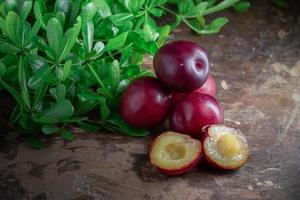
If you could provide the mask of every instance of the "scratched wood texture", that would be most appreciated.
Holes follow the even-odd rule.
[[[191,173],[176,177],[168,177],[159,173],[149,164],[148,155],[148,149],[153,136],[137,139],[118,134],[104,133],[86,133],[76,130],[76,140],[71,143],[65,143],[56,137],[48,147],[42,150],[34,150],[27,146],[22,140],[2,134],[0,150],[0,200],[30,199],[35,200],[105,200],[109,199],[116,200],[182,199],[189,200],[250,200],[254,199],[287,200],[295,200],[300,199],[300,13],[300,5],[295,0],[292,8],[287,11],[281,11],[273,7],[266,1],[252,1],[253,6],[247,13],[241,14],[230,11],[220,13],[230,18],[230,22],[218,35],[201,37],[192,33],[185,26],[180,26],[172,35],[171,39],[188,39],[199,42],[208,50],[212,63],[212,74],[216,77],[218,88],[218,97],[225,109],[225,123],[239,128],[246,134],[251,150],[251,157],[246,166],[236,172],[224,172],[215,170],[202,163],[196,170]],[[151,58],[146,58],[145,66],[151,67]],[[3,109],[6,101],[1,101]]]

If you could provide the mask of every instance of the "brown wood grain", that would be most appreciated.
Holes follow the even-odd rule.
[[[242,169],[232,172],[217,171],[208,166],[203,162],[191,173],[175,177],[168,177],[158,172],[150,165],[148,157],[149,146],[154,135],[143,138],[133,138],[118,134],[104,133],[83,133],[74,129],[76,138],[72,143],[65,144],[61,139],[54,139],[47,148],[40,150],[34,150],[21,141],[2,141],[0,149],[0,200],[16,199],[51,200],[105,200],[109,199],[116,200],[168,199],[203,200],[250,200],[254,199],[291,200],[300,199],[300,22],[299,9],[283,11],[271,6],[267,1],[253,1],[252,7],[248,12],[241,14],[229,10],[218,15],[227,16],[230,20],[229,24],[218,34],[211,36],[197,36],[184,26],[180,26],[172,35],[171,39],[186,39],[197,41],[207,49],[211,58],[212,65],[212,74],[216,77],[218,89],[217,97],[225,108],[225,123],[235,126],[244,132],[249,142],[251,153],[250,161]],[[147,67],[151,67],[151,57],[147,57],[146,63]],[[166,124],[162,129],[168,128]]]

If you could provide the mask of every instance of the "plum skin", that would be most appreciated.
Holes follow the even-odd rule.
[[[199,93],[202,93],[207,94],[214,97],[216,96],[216,84],[215,80],[212,75],[209,75],[207,80],[202,87],[201,87],[196,90],[195,91]]]
[[[216,96],[216,84],[215,80],[212,75],[209,75],[207,80],[204,84],[204,85],[194,91],[195,92],[207,94],[214,97]],[[183,97],[189,94],[187,93],[179,93],[173,92],[171,93],[173,101],[177,102],[182,99],[185,98]]]
[[[177,92],[191,92],[196,89],[202,86],[206,81],[208,77],[210,65],[208,57],[206,52],[201,46],[194,42],[188,41],[177,41],[168,43],[162,47],[158,50],[154,57],[153,63],[155,72],[157,76],[163,84],[171,90]]]
[[[125,90],[122,95],[121,99],[120,110],[121,115],[126,122],[134,127],[150,129],[155,127],[161,124],[166,119],[170,109],[171,105],[171,101],[169,93],[160,83],[157,79],[150,77],[143,77],[133,81]]]
[[[171,130],[182,133],[190,135],[193,137],[197,137],[199,138],[202,134],[202,128],[208,125],[219,124],[223,123],[224,119],[224,113],[223,109],[216,99],[210,95],[194,92],[183,98],[183,99],[176,103],[171,112],[169,118],[170,126]]]

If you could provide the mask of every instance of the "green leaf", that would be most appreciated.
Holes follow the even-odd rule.
[[[64,84],[60,84],[56,86],[56,93],[58,101],[63,100],[65,99],[66,95],[66,88]]]
[[[100,98],[100,115],[101,119],[103,122],[107,120],[107,119],[110,114],[110,110],[108,106],[105,98]]]
[[[150,11],[150,13],[156,17],[161,17],[163,14],[163,10],[158,8],[152,8]]]
[[[58,84],[55,88],[51,88],[49,91],[53,98],[58,102],[64,100],[66,96],[66,89],[65,85],[61,84]]]
[[[32,1],[25,1],[22,6],[21,9],[21,13],[20,17],[23,19],[26,19],[30,13],[30,12],[32,8]]]
[[[3,33],[7,35],[8,35],[6,28],[6,23],[4,19],[0,17],[0,31],[1,29]]]
[[[73,0],[72,4],[71,5],[70,15],[69,20],[69,24],[74,24],[75,21],[77,17],[80,10],[80,7],[82,0]]]
[[[194,4],[193,0],[181,0],[179,1],[178,2],[178,10],[180,15],[184,15],[193,9],[195,5]]]
[[[67,60],[69,61],[66,61],[63,67],[63,79],[62,77],[63,81],[67,79],[68,78],[71,71],[72,64],[72,60]]]
[[[165,4],[167,1],[168,0],[152,0],[150,1],[149,2],[149,7],[152,8],[156,7],[156,6]]]
[[[44,83],[46,76],[49,76],[50,70],[46,65],[45,67],[43,67],[37,70],[33,75],[33,76],[30,77],[28,81],[28,85],[31,89],[35,89],[40,86],[40,85]]]
[[[68,15],[68,12],[69,14],[71,8],[71,4],[74,3],[70,0],[59,0],[55,2],[55,10],[56,12],[60,11],[64,13],[64,15]]]
[[[95,108],[98,104],[98,99],[96,100],[89,100],[79,101],[76,105],[75,109],[74,114],[75,115],[77,116],[82,115],[90,111]]]
[[[34,110],[39,111],[43,108],[41,108],[42,103],[41,105],[43,99],[48,91],[48,83],[44,83],[40,85],[40,86],[35,89],[34,94],[34,99],[33,106]]]
[[[55,18],[60,22],[63,27],[65,25],[66,17],[64,13],[60,11],[56,12],[55,14],[51,15],[51,13],[48,17],[48,14],[45,14],[46,19],[47,18],[49,17],[50,18],[46,21],[48,21],[52,18],[54,17]]]
[[[31,115],[27,113],[24,113],[22,110],[20,116],[20,117],[18,122],[22,129],[27,130],[32,130],[34,127],[34,123],[33,123]]]
[[[52,135],[59,132],[60,131],[60,127],[59,129],[56,125],[44,125],[42,128],[42,132],[46,135]]]
[[[35,137],[32,137],[27,140],[27,141],[32,147],[36,149],[40,149],[44,148],[44,143],[39,139]]]
[[[206,30],[208,34],[209,33],[216,33],[220,31],[221,27],[223,27],[227,22],[228,24],[228,19],[226,18],[218,18],[214,20],[207,26]],[[204,32],[203,34],[205,34]]]
[[[34,36],[33,38],[32,36],[32,41],[37,47],[45,52],[47,56],[51,58],[53,61],[54,57],[53,54],[52,49],[49,48],[46,43],[43,39],[44,38],[42,38],[38,36]]]
[[[208,5],[208,9],[207,9],[203,12],[203,16],[206,15],[218,12],[226,9],[233,6],[235,4],[241,0],[226,0],[222,1],[216,5],[214,5],[216,1],[214,0],[212,0],[207,2],[209,3]]]
[[[213,6],[214,4],[215,6],[216,0],[207,0],[208,4],[208,8]]]
[[[127,79],[123,79],[119,84],[115,92],[116,96],[120,96],[130,83],[131,82]]]
[[[117,87],[119,83],[120,79],[120,75],[119,62],[116,60],[114,60],[111,64],[108,71],[108,78],[110,83],[110,87],[113,92]]]
[[[93,46],[94,32],[94,25],[92,21],[88,21],[84,23],[83,22],[82,30],[82,34],[84,42],[84,46],[87,52],[89,53],[91,50]]]
[[[119,26],[121,26],[128,21],[132,20],[134,17],[135,16],[131,13],[119,13],[121,14],[117,14],[110,16],[110,19],[114,25]]]
[[[81,14],[83,21],[87,20],[86,21],[92,20],[96,13],[97,13],[97,9],[95,3],[91,2],[89,3],[88,3],[84,6],[83,6],[82,10],[82,14]]]
[[[21,92],[22,99],[24,103],[27,108],[27,109],[31,110],[30,100],[30,96],[28,91],[27,84],[25,68],[25,62],[22,56],[20,56],[19,59],[18,72],[18,76],[19,84]]]
[[[145,38],[141,36],[141,34],[131,31],[128,38],[128,42],[130,42],[134,43],[134,47],[138,49],[138,50],[142,50],[142,52],[147,53],[154,55],[158,49],[158,46],[156,42],[154,41],[145,41]],[[139,55],[141,56],[137,55],[141,53],[141,52],[134,52],[135,55],[131,56],[136,60],[134,62],[132,61],[133,64],[137,63],[139,64],[141,63],[136,61],[140,61],[140,57],[142,60],[143,56],[144,55]]]
[[[145,24],[144,27],[143,31],[144,39],[147,41],[154,41],[159,37],[159,33],[157,33],[154,27],[148,24]]]
[[[76,123],[84,121],[87,121],[88,119],[88,117],[75,117],[62,121],[65,123]]]
[[[201,2],[201,3],[194,7],[185,14],[184,13],[184,17],[195,17],[199,15],[202,16],[204,11],[208,6],[208,2]]]
[[[15,12],[11,11],[10,11],[6,17],[6,31],[11,41],[18,45],[19,45],[20,38],[18,36],[18,32],[21,26],[19,17],[18,16]]]
[[[52,105],[36,115],[34,119],[34,121],[38,122],[39,123],[50,124],[54,124],[60,122],[69,118],[73,115],[74,109],[73,105],[72,104],[69,100],[62,100]]]
[[[124,5],[128,11],[135,14],[140,10],[143,5],[145,1],[146,0],[124,0]]]
[[[121,34],[116,37],[109,40],[105,48],[106,51],[110,51],[119,49],[123,47],[126,41],[128,34],[128,32],[125,32]]]
[[[110,124],[113,125],[113,129],[114,129],[119,132],[122,133],[132,136],[140,137],[141,136],[145,136],[149,134],[149,131],[147,130],[135,128],[131,126],[124,121],[119,114],[115,113],[106,121]]]
[[[103,19],[108,17],[111,16],[112,12],[111,14],[111,10],[109,6],[105,0],[91,0],[91,2],[95,3],[95,4],[97,7],[99,15],[103,18]]]
[[[181,16],[180,15],[176,15],[175,20],[174,22],[170,24],[172,30],[177,28],[180,24],[182,20]]]
[[[107,98],[113,99],[114,98],[111,93],[107,88],[98,88],[97,91],[98,94],[102,95]]]
[[[6,72],[6,67],[0,60],[0,78],[3,77]]]
[[[225,25],[228,21],[228,19],[224,18],[218,18],[214,20],[212,21],[214,22],[210,22],[212,23],[208,25],[203,28],[199,22],[198,20],[194,19],[184,19],[184,22],[193,30],[199,34],[211,34],[218,33],[220,31],[221,27]]]
[[[34,14],[37,21],[39,21],[39,22],[43,28],[44,29],[45,29],[46,31],[47,27],[43,20],[43,16],[45,11],[44,12],[44,8],[41,2],[39,1],[35,1],[34,6]]]
[[[13,44],[11,44],[11,42],[0,36],[0,52],[11,54],[16,54],[21,50]]]
[[[75,24],[73,28],[67,29],[69,30],[65,33],[62,45],[60,49],[59,57],[58,62],[61,62],[70,52],[75,43],[81,29],[81,20],[80,15],[77,19],[77,23]]]
[[[6,9],[9,10],[16,10],[17,8],[17,4],[16,0],[5,0]]]
[[[61,24],[56,18],[52,18],[48,21],[47,28],[47,37],[49,46],[54,54],[54,58],[55,57],[57,61],[60,52],[59,51],[63,44],[63,29]]]
[[[238,12],[243,12],[247,11],[250,7],[251,5],[249,1],[247,1],[243,0],[245,1],[241,1],[234,5],[234,9]]]
[[[13,54],[8,54],[1,59],[4,65],[5,64],[7,66],[19,65],[18,64],[18,56]]]
[[[102,128],[97,124],[96,123],[84,122],[78,122],[77,125],[78,123],[79,127],[89,132],[96,132]]]
[[[62,138],[66,140],[71,141],[74,139],[74,136],[72,132],[66,130],[62,130],[61,133]]]
[[[96,55],[99,56],[101,55],[105,47],[104,43],[100,41],[97,41],[94,46],[93,49],[95,52],[96,50]]]
[[[163,26],[160,30],[159,35],[159,39],[158,37],[157,42],[158,47],[161,47],[165,42],[168,38],[169,35],[171,31],[171,27],[168,25]]]

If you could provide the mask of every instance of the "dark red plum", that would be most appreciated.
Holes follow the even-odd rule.
[[[207,80],[202,87],[199,88],[194,91],[195,92],[207,94],[214,97],[216,96],[216,83],[212,75],[209,75]],[[185,97],[189,93],[180,93],[172,92],[172,98],[175,102],[179,101]]]
[[[202,86],[206,81],[208,77],[210,65],[208,57],[206,51],[198,44],[194,42],[188,41],[175,41],[165,45],[159,49],[154,57],[153,65],[157,76],[162,83],[171,90],[175,92],[191,92],[196,89]]]
[[[122,95],[120,111],[123,118],[127,123],[133,126],[137,127],[150,129],[155,127],[163,123],[167,116],[169,112],[171,105],[171,101],[169,93],[161,84],[157,79],[150,77],[144,77],[136,80],[131,83],[126,89]]]
[[[199,93],[202,93],[207,94],[213,97],[217,96],[216,95],[216,83],[212,75],[209,75],[207,80],[202,87],[201,87],[196,90],[195,91]]]
[[[209,95],[195,92],[194,92],[183,98],[183,99],[176,103],[170,114],[169,118],[171,130],[182,133],[188,134],[194,137],[200,137],[202,134],[202,129],[208,125],[219,124],[223,123],[224,119],[224,113],[222,108],[218,102],[215,98]]]

